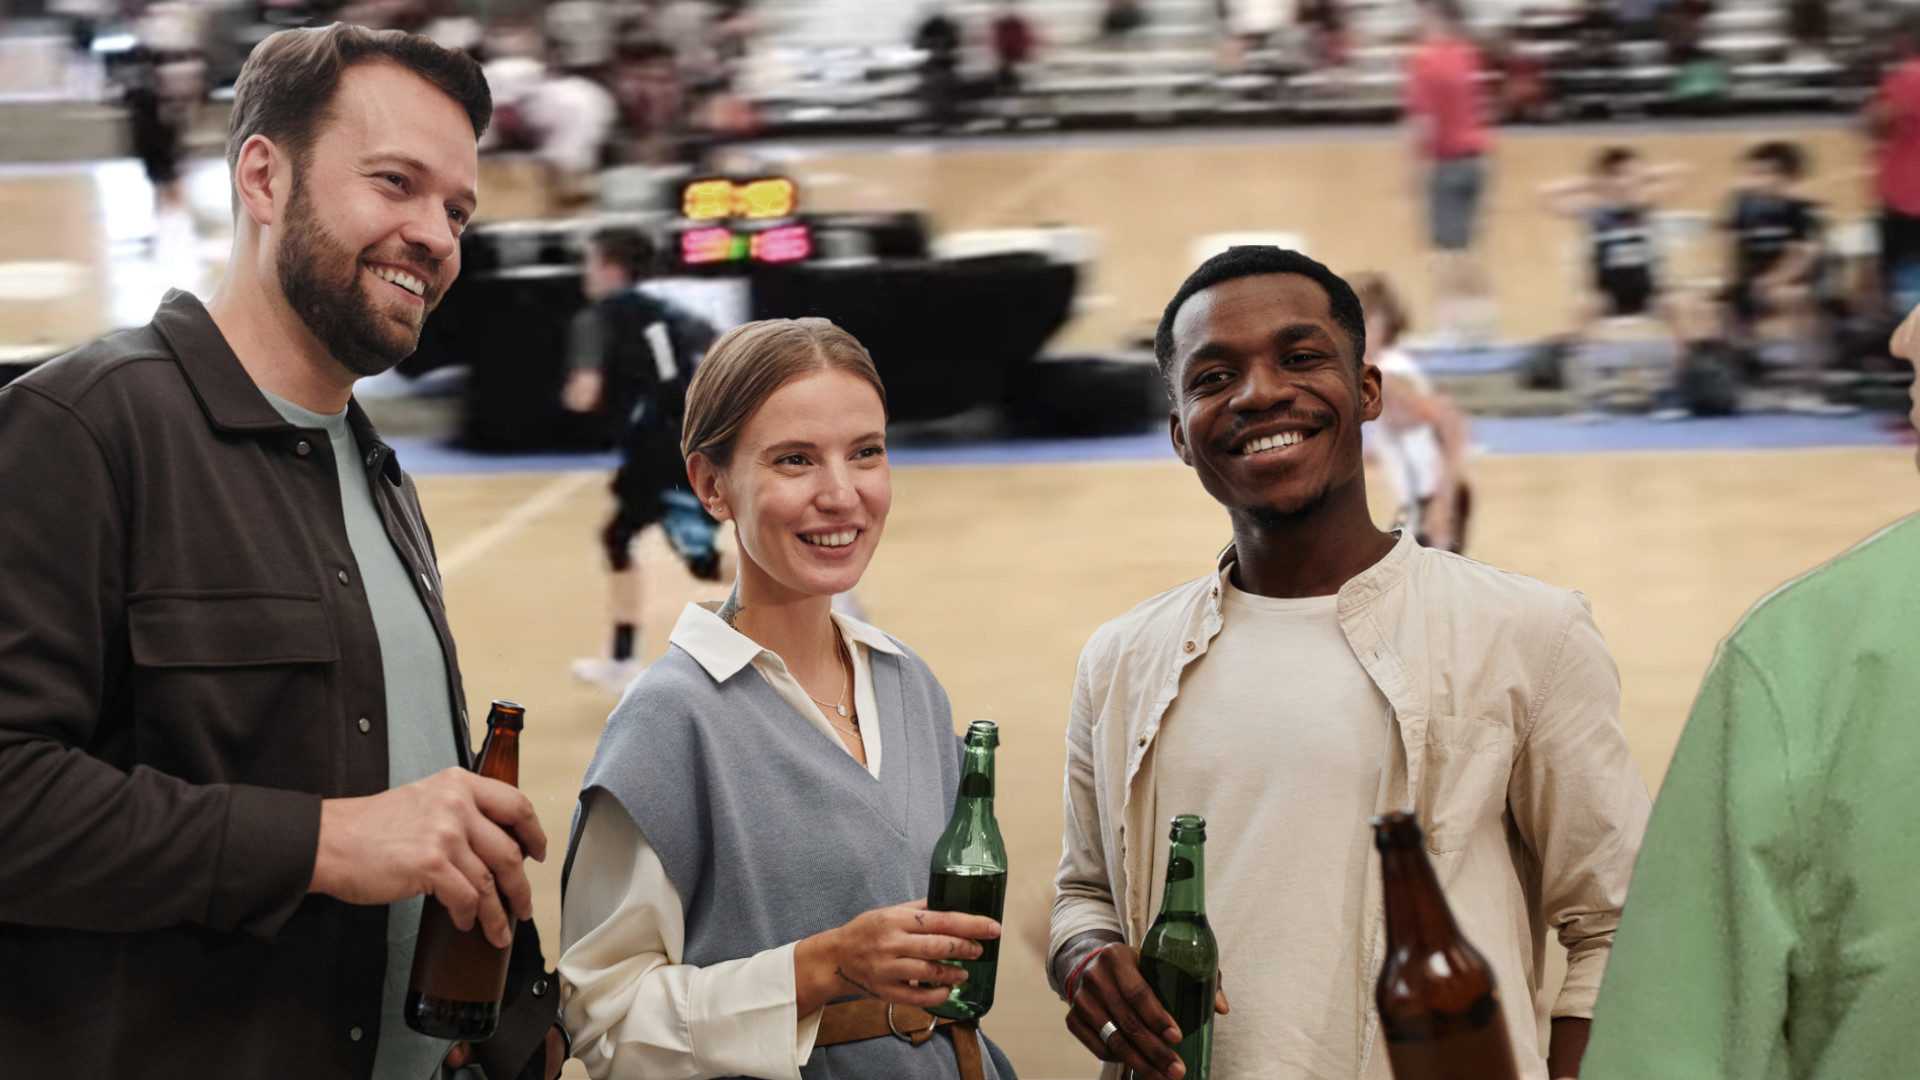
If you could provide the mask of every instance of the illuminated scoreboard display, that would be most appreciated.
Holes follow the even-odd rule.
[[[805,261],[813,252],[811,231],[806,224],[790,220],[798,213],[798,193],[794,182],[784,177],[766,177],[744,180],[707,176],[681,186],[680,214],[686,223],[678,237],[678,254],[682,266],[720,269],[732,264],[787,264]]]

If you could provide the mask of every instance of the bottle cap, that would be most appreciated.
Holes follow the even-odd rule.
[[[1372,819],[1375,836],[1375,846],[1381,850],[1396,848],[1417,848],[1422,844],[1423,833],[1416,816],[1411,812],[1399,811],[1378,816]]]
[[[516,732],[523,730],[525,708],[519,704],[505,700],[494,700],[491,704],[488,720],[488,728],[503,727]]]

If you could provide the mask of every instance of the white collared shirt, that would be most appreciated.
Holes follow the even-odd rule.
[[[595,790],[573,863],[593,872],[574,875],[563,903],[561,961],[563,1020],[591,1077],[692,1080],[735,1075],[796,1079],[813,1050],[821,1013],[798,1017],[793,942],[740,959],[699,967],[682,963],[686,928],[684,906],[657,854],[618,801]],[[720,682],[751,665],[797,714],[840,742],[841,736],[780,658],[717,617],[718,603],[688,604],[669,638]],[[882,752],[869,649],[899,656],[902,650],[880,630],[837,612],[831,615],[852,659],[854,718],[862,734],[869,772],[878,778]]]

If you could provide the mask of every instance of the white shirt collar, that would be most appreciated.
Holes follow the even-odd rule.
[[[778,661],[777,656],[721,619],[717,614],[722,602],[688,603],[670,635],[670,643],[685,650],[718,682],[725,682],[762,655]],[[873,626],[838,612],[830,614],[845,639],[873,650],[897,656],[903,651],[891,638]]]

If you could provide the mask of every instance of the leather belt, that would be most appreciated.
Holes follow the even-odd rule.
[[[896,1037],[918,1046],[929,1040],[937,1029],[944,1028],[952,1045],[961,1080],[984,1080],[984,1067],[977,1023],[937,1017],[917,1007],[891,1004],[874,998],[828,1005],[824,1008],[815,1046],[830,1046],[882,1037]]]

